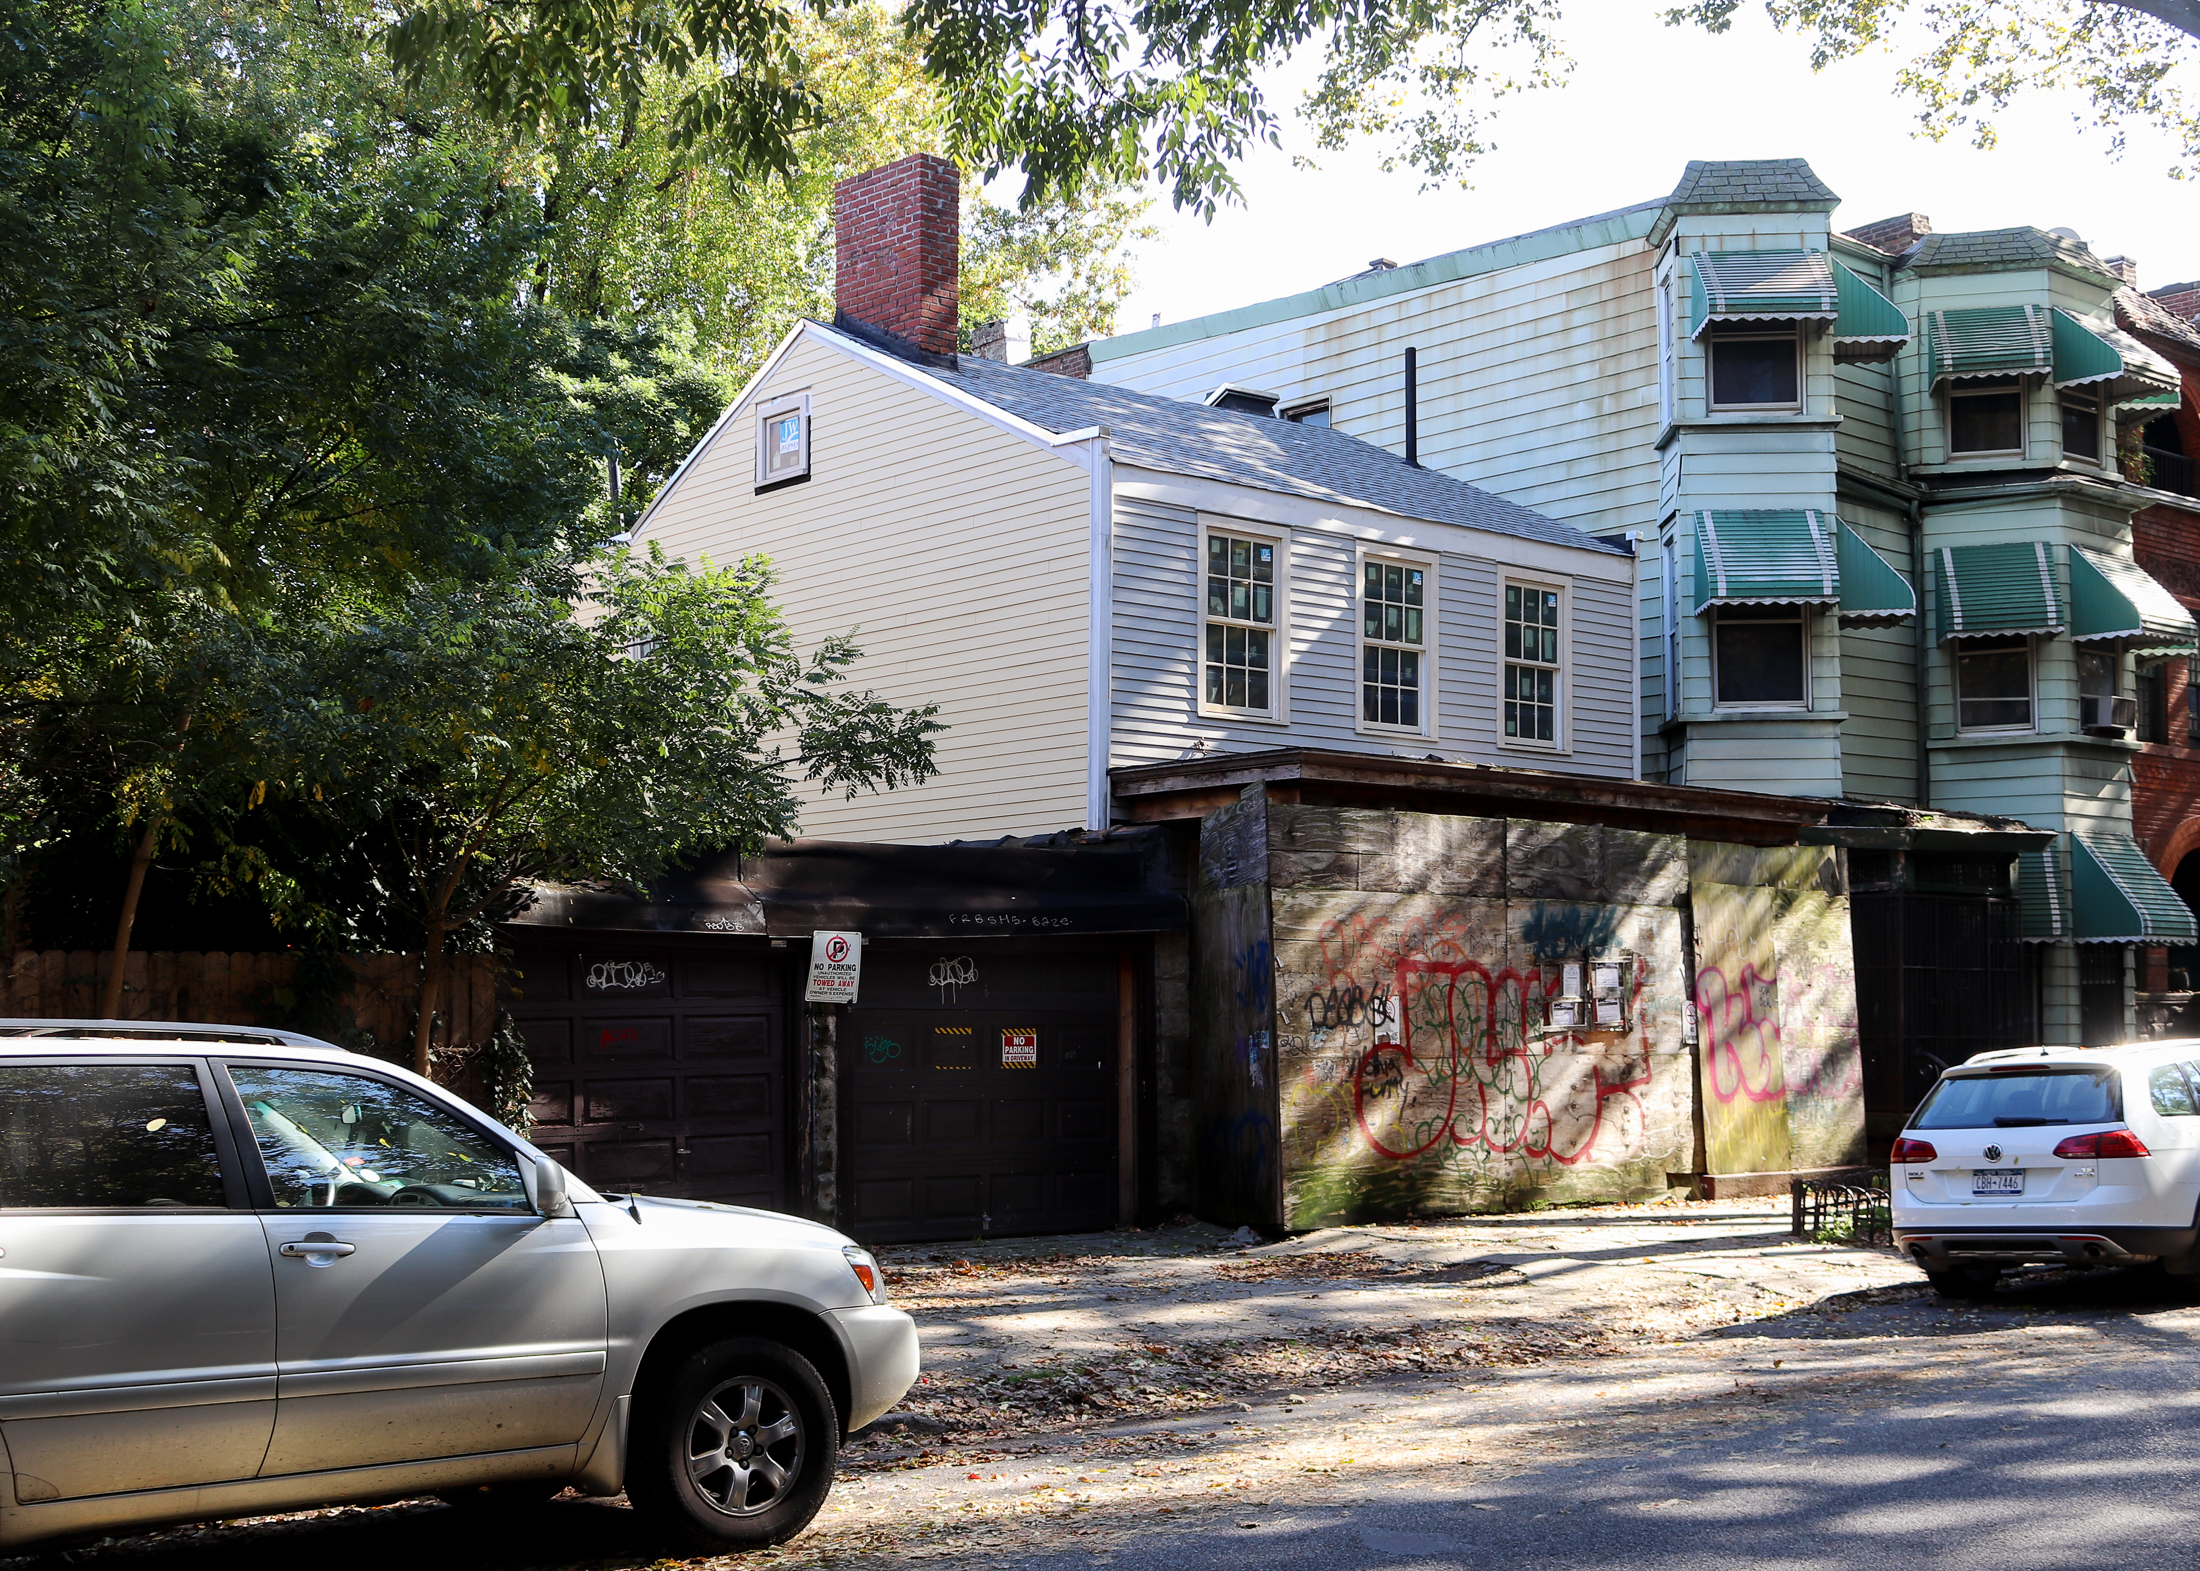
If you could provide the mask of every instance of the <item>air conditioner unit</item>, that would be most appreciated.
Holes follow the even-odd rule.
[[[2081,727],[2090,734],[2124,736],[2135,730],[2137,721],[2137,700],[2132,697],[2112,697],[2097,695],[2081,695]]]

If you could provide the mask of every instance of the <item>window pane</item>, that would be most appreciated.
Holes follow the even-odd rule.
[[[1803,628],[1801,617],[1775,621],[1730,619],[1721,611],[1716,627],[1717,701],[1723,704],[1801,704],[1805,698]]]
[[[1231,568],[1233,576],[1249,580],[1251,560],[1251,542],[1234,538],[1230,541],[1231,559]]]
[[[1207,645],[1207,658],[1211,661],[1219,663],[1225,658],[1224,647],[1224,629],[1217,625],[1210,625],[1207,629],[1206,639]]]
[[[1958,691],[1958,724],[1960,729],[2026,728],[2033,724],[2029,651],[2019,642],[1982,646],[1959,646],[1955,661]]]
[[[1424,573],[1418,569],[1409,569],[1406,574],[1405,595],[1405,603],[1409,606],[1418,607],[1423,604]]]
[[[1269,707],[1269,677],[1265,670],[1258,669],[1247,672],[1247,707],[1254,709],[1265,709]]]
[[[1384,591],[1386,599],[1403,603],[1403,568],[1397,565],[1386,565]]]
[[[1268,665],[1269,639],[1267,634],[1256,631],[1249,631],[1245,634],[1246,644],[1246,661],[1249,666],[1260,669],[1266,669]]]
[[[1210,536],[1208,556],[1210,574],[1226,577],[1228,573],[1228,540],[1221,536]]]
[[[1254,555],[1253,580],[1259,583],[1273,583],[1273,547],[1266,544],[1260,544],[1255,547]]]
[[[2165,1116],[2195,1116],[2196,1109],[2182,1070],[2176,1063],[2155,1066],[2149,1077],[2150,1100],[2156,1113]]]
[[[504,1211],[530,1211],[514,1156],[499,1143],[416,1094],[380,1080],[328,1071],[283,1069],[233,1063],[228,1068],[253,1128],[278,1207],[435,1207]]]
[[[2098,409],[2079,400],[2065,399],[2061,406],[2063,448],[2066,455],[2098,461],[2100,454]]]
[[[1229,587],[1227,578],[1210,577],[1208,581],[1208,610],[1211,615],[1224,616],[1229,614],[1228,599]]]
[[[2116,657],[2097,650],[2080,649],[2076,655],[2079,691],[2082,696],[2097,697],[2114,697],[2116,689]]]
[[[1247,685],[1244,671],[1237,667],[1231,667],[1226,669],[1225,692],[1225,703],[1232,707],[1247,707]]]
[[[1797,341],[1792,335],[1769,338],[1710,338],[1711,402],[1714,407],[1792,405],[1798,402],[1798,364]]]
[[[1206,666],[1206,682],[1207,702],[1221,704],[1224,700],[1224,666],[1218,661]]]
[[[1403,621],[1402,608],[1396,605],[1386,605],[1384,609],[1384,622],[1383,635],[1388,641],[1397,642],[1403,636]]]
[[[1264,623],[1273,622],[1272,587],[1264,584],[1256,584],[1252,590],[1252,609],[1251,620]]]
[[[1381,599],[1382,568],[1380,563],[1369,562],[1364,565],[1364,594],[1367,599],[1374,601]]]
[[[1540,658],[1546,662],[1555,664],[1558,659],[1558,638],[1555,630],[1546,628],[1540,634]]]
[[[12,1208],[71,1207],[218,1207],[225,1204],[214,1142],[197,1076],[188,1066],[85,1065],[0,1068],[0,1206]]]
[[[1556,628],[1558,619],[1558,594],[1554,591],[1544,593],[1542,597],[1542,621],[1547,626]]]
[[[2022,393],[2014,390],[1967,394],[1959,390],[1950,394],[1950,449],[1955,453],[1974,452],[2015,451],[2023,448]]]
[[[1403,638],[1405,642],[1419,644],[1422,640],[1422,611],[1417,608],[1407,608],[1404,614]]]
[[[1232,664],[1242,664],[1245,657],[1247,630],[1232,627],[1224,629],[1225,639],[1225,659]]]
[[[1363,621],[1364,636],[1371,639],[1380,637],[1382,626],[1382,607],[1378,601],[1371,600],[1366,603]]]
[[[1507,586],[1505,593],[1506,616],[1509,621],[1517,621],[1521,614],[1521,589],[1517,586]]]
[[[1507,658],[1519,658],[1522,652],[1521,645],[1522,628],[1518,622],[1509,620],[1505,626],[1504,653]]]
[[[1418,693],[1417,689],[1409,687],[1400,691],[1400,724],[1408,726],[1418,726],[1420,721]]]
[[[1249,583],[1233,580],[1231,585],[1229,615],[1240,620],[1249,620],[1251,608],[1251,587]]]

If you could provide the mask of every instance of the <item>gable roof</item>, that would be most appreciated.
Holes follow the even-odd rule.
[[[1408,465],[1402,457],[1338,430],[1219,408],[963,355],[953,369],[925,367],[925,374],[1057,435],[1097,426],[1108,428],[1112,458],[1130,466],[1331,503],[1363,506],[1411,519],[1452,524],[1573,548],[1625,555],[1626,549],[1434,470]]]
[[[2152,296],[2127,286],[2117,291],[2113,299],[2117,321],[2126,329],[2159,341],[2157,346],[2167,351],[2181,351],[2180,364],[2187,363],[2200,354],[2200,327],[2178,316]]]
[[[2050,265],[2076,269],[2120,285],[2121,279],[2082,242],[2028,226],[1986,231],[1928,234],[1896,265],[1921,274],[1934,271],[1985,270]]]

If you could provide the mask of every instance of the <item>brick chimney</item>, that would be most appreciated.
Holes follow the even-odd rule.
[[[1933,231],[1930,219],[1919,213],[1905,213],[1846,231],[1849,237],[1891,254],[1900,255]]]
[[[959,172],[952,161],[933,154],[915,154],[839,183],[835,195],[837,316],[896,337],[927,353],[947,355],[956,352],[959,326]]]
[[[2178,317],[2189,322],[2200,321],[2200,279],[2162,287],[2148,292],[2151,298]]]
[[[2139,274],[2138,265],[2134,259],[2127,256],[2119,255],[2104,259],[2104,264],[2109,270],[2120,278],[2125,285],[2134,289],[2138,288]]]

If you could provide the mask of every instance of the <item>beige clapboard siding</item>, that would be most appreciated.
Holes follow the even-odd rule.
[[[941,704],[940,775],[923,785],[849,801],[805,790],[805,835],[905,843],[1053,831],[1082,824],[1085,819],[1089,488],[1087,473],[1064,458],[811,339],[801,339],[757,391],[763,397],[807,388],[812,400],[812,479],[755,495],[753,421],[740,412],[652,515],[643,538],[687,558],[769,556],[780,574],[777,595],[803,648],[830,634],[854,631],[865,652],[850,680],[898,705]]]

